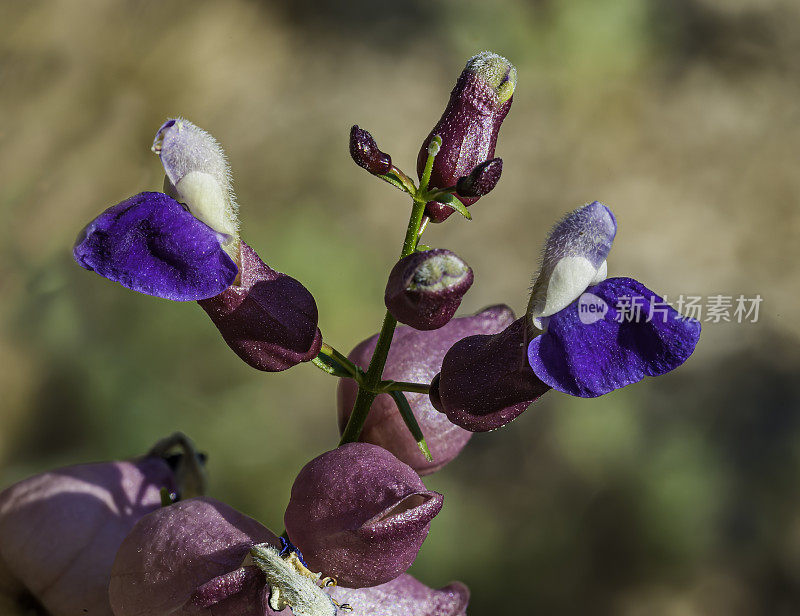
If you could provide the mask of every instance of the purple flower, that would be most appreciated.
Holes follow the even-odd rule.
[[[186,500],[161,509],[141,519],[122,542],[113,564],[108,594],[115,616],[263,616],[270,613],[267,606],[270,589],[262,572],[254,565],[244,563],[254,545],[265,544],[279,550],[280,543],[277,537],[263,525],[215,499],[205,497]]]
[[[351,606],[350,616],[465,616],[469,598],[469,590],[461,583],[455,582],[437,590],[428,587],[408,574],[403,574],[392,581],[373,587],[357,589],[338,587],[332,589],[331,594],[334,598]]]
[[[281,371],[313,358],[318,354],[322,341],[321,333],[317,327],[318,317],[317,307],[313,297],[305,287],[295,279],[269,268],[245,242],[240,241],[241,266],[240,281],[213,297],[198,302],[214,323],[231,349],[250,366],[263,371]]]
[[[109,574],[116,552],[126,535],[141,517],[161,507],[160,489],[165,488],[171,493],[176,489],[173,471],[160,457],[146,457],[135,461],[100,463],[67,467],[41,474],[19,482],[0,493],[0,571],[7,570],[19,591],[32,595],[54,616],[73,616],[79,614],[112,616],[108,595]]]
[[[701,326],[697,320],[683,317],[653,292],[637,281],[627,278],[605,279],[607,271],[606,260],[616,233],[616,220],[608,208],[596,201],[571,213],[555,226],[546,243],[540,275],[534,284],[528,313],[545,332],[530,342],[528,356],[532,370],[540,380],[558,391],[581,397],[595,397],[639,381],[645,377],[662,375],[682,365],[692,353],[699,339]],[[623,306],[626,302],[631,310],[626,313]]]
[[[460,257],[447,249],[437,249],[413,253],[400,260],[390,272],[385,292],[385,304],[390,313],[399,321],[419,330],[431,330],[441,328],[452,318],[459,306],[463,296],[473,283],[474,278],[472,270]]]
[[[473,336],[457,342],[445,356],[439,377],[432,382],[430,401],[454,422],[468,429],[479,431],[500,427],[516,417],[549,388],[580,397],[595,397],[639,381],[646,376],[660,376],[682,365],[693,352],[700,336],[700,322],[683,317],[642,284],[629,278],[605,279],[607,270],[606,260],[616,233],[616,221],[609,208],[594,201],[568,215],[554,227],[547,240],[539,275],[533,286],[528,315],[495,336]],[[534,329],[534,324],[545,331],[539,336]],[[634,315],[624,308],[636,305]]]
[[[77,240],[73,254],[80,265],[135,291],[177,301],[199,300],[232,349],[248,364],[260,370],[279,371],[315,357],[321,345],[317,309],[313,296],[297,280],[271,269],[239,237],[236,201],[231,186],[230,172],[220,145],[208,134],[185,119],[167,121],[158,131],[152,148],[160,157],[166,173],[164,185],[166,193],[144,192],[108,209],[86,227]]]
[[[404,573],[413,562],[429,530],[430,522],[441,509],[443,501],[441,494],[427,490],[415,471],[381,447],[364,443],[349,443],[316,457],[302,469],[294,483],[284,521],[289,539],[301,549],[311,569],[333,577],[344,586],[358,588],[386,583]]]
[[[407,392],[406,397],[425,437],[434,461],[430,463],[421,452],[403,420],[395,402],[389,394],[380,394],[372,404],[360,440],[378,445],[392,452],[396,457],[412,467],[421,475],[433,473],[455,458],[470,438],[472,433],[455,425],[433,407],[427,394]],[[389,380],[429,383],[441,369],[444,356],[448,349],[460,339],[475,334],[493,334],[501,331],[514,321],[513,311],[506,306],[495,306],[486,309],[473,316],[455,318],[438,330],[427,332],[405,327],[397,327],[382,377]],[[341,379],[337,396],[340,430],[344,430],[355,402],[357,387],[353,379]],[[367,369],[379,337],[375,334],[355,347],[348,357],[356,364]]]
[[[646,376],[659,376],[671,371],[685,362],[693,352],[700,336],[701,326],[699,321],[684,317],[638,281],[630,278],[610,278],[586,290],[582,300],[549,317],[545,333],[531,341],[528,351],[529,362],[536,376],[553,389],[578,397],[596,397],[641,380]],[[623,312],[628,298],[636,301],[638,314],[630,320]],[[587,306],[600,306],[599,319],[588,318],[583,309]]]
[[[442,146],[434,162],[429,187],[434,188],[448,188],[455,185],[461,177],[469,175],[477,165],[493,158],[500,127],[510,108],[517,78],[516,70],[507,59],[490,52],[483,52],[469,59],[451,94],[449,102],[439,121],[423,143],[418,156],[417,167],[418,174],[421,178],[428,155],[428,144],[437,133],[442,139]],[[429,202],[426,207],[426,213],[433,222],[442,222],[452,214],[453,209],[439,202]],[[467,207],[477,201],[480,195],[468,196],[456,194]]]

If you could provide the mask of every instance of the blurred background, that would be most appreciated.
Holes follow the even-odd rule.
[[[305,462],[336,444],[335,381],[309,364],[278,374],[256,373],[231,353],[199,307],[140,296],[78,267],[71,259],[71,245],[79,229],[100,211],[141,190],[160,190],[163,171],[148,147],[164,119],[181,114],[216,135],[228,153],[241,208],[243,236],[270,265],[303,281],[317,299],[325,339],[344,352],[379,329],[385,276],[399,252],[410,206],[402,194],[355,167],[347,153],[348,130],[354,122],[371,131],[396,164],[412,174],[419,145],[438,118],[467,57],[485,48],[506,55],[517,67],[520,81],[496,151],[506,164],[499,187],[473,207],[472,223],[455,216],[425,233],[425,243],[456,250],[475,270],[476,282],[462,305],[462,315],[501,301],[522,312],[545,232],[565,212],[596,198],[613,208],[620,225],[608,272],[633,276],[663,295],[763,297],[757,323],[707,322],[696,354],[679,371],[588,401],[551,393],[504,430],[475,436],[460,457],[425,482],[447,498],[411,573],[434,587],[459,578],[472,588],[471,616],[510,613],[644,616],[800,614],[800,302],[800,216],[795,195],[800,194],[800,5],[794,0],[479,0],[318,2],[314,0],[5,2],[0,2],[0,271],[0,486],[63,464],[137,456],[174,429],[184,430],[209,456],[212,493],[279,532],[292,480]]]

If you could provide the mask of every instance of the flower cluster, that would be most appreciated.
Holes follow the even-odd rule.
[[[675,369],[690,357],[699,339],[701,325],[670,308],[654,315],[655,294],[633,278],[607,278],[609,256],[618,225],[609,207],[594,201],[568,214],[554,226],[546,242],[525,315],[518,319],[508,306],[497,304],[470,316],[454,316],[475,279],[471,267],[452,251],[419,243],[429,222],[443,223],[454,211],[471,220],[470,207],[499,184],[503,164],[495,153],[500,127],[510,110],[517,83],[517,70],[504,57],[485,51],[468,60],[442,116],[422,145],[417,162],[418,183],[398,167],[367,131],[355,125],[350,131],[350,155],[359,166],[409,195],[413,204],[400,258],[388,274],[384,297],[387,313],[380,331],[344,355],[321,337],[315,299],[302,283],[269,267],[242,238],[230,170],[218,141],[186,119],[170,119],[157,130],[152,149],[165,169],[163,192],[142,192],[106,209],[82,230],[72,251],[77,264],[134,291],[170,300],[199,302],[230,348],[248,365],[266,372],[282,371],[306,361],[340,379],[337,399],[340,445],[313,459],[297,474],[285,512],[283,536],[205,494],[204,458],[182,433],[161,441],[141,459],[64,468],[27,479],[0,493],[0,588],[31,597],[52,616],[86,613],[113,616],[268,615],[288,609],[296,616],[334,616],[344,610],[355,614],[457,616],[465,614],[469,593],[459,582],[434,591],[407,574],[445,500],[442,494],[428,490],[420,477],[437,471],[457,457],[473,434],[507,425],[550,390],[588,399]],[[641,297],[643,319],[619,319],[621,300]]]

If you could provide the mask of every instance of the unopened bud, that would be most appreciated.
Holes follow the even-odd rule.
[[[477,165],[493,158],[500,127],[510,108],[517,79],[516,69],[506,58],[490,52],[482,52],[469,60],[451,93],[449,102],[441,118],[422,145],[418,156],[417,167],[418,174],[422,178],[428,154],[427,147],[433,136],[439,134],[442,139],[442,147],[434,162],[429,188],[445,188],[455,185],[462,176],[468,176]],[[432,201],[427,204],[426,213],[433,222],[442,222],[453,213],[453,209],[445,204]],[[480,195],[463,195],[459,191],[456,195],[466,207],[477,201]]]
[[[383,175],[389,172],[392,166],[391,157],[387,154],[379,150],[376,142],[369,132],[355,125],[351,128],[350,137],[350,153],[355,163],[369,172],[374,175]]]
[[[420,252],[416,252],[402,259],[396,264],[390,273],[385,293],[385,304],[392,315],[399,321],[419,330],[431,330],[441,328],[452,318],[460,304],[463,296],[473,283],[474,278],[472,270],[460,257],[445,248]]]
[[[484,195],[492,191],[499,181],[502,171],[503,163],[501,158],[494,158],[476,166],[468,176],[462,176],[456,184],[458,195],[463,197],[476,198]]]

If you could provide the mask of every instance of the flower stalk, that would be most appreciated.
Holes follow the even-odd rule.
[[[340,440],[340,445],[357,441],[362,430],[372,404],[376,397],[396,326],[398,321],[387,311],[371,361],[363,378],[363,382],[359,382],[359,388],[353,410]],[[400,257],[401,259],[415,252],[420,235],[420,231],[427,201],[426,194],[435,158],[441,146],[441,139],[435,135],[428,147],[428,157],[420,185],[414,196],[412,209]]]

